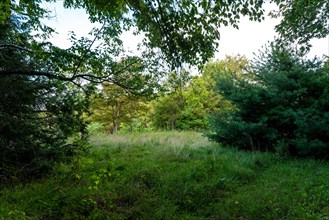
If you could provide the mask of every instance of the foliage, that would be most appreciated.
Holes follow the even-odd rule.
[[[262,1],[234,1],[230,2],[214,0],[190,0],[186,1],[174,0],[159,1],[141,0],[130,0],[126,1],[118,0],[114,0],[109,3],[106,1],[82,0],[66,0],[63,4],[69,7],[78,7],[85,8],[93,21],[101,21],[106,20],[111,25],[123,26],[129,24],[136,27],[139,32],[144,32],[147,38],[145,44],[150,48],[159,48],[163,53],[168,63],[174,67],[179,67],[184,63],[195,65],[201,65],[209,58],[213,56],[218,46],[218,41],[220,38],[218,27],[231,25],[237,28],[239,21],[241,15],[249,16],[251,20],[260,21],[263,19]]]
[[[67,142],[67,138],[73,135],[77,132],[84,132],[84,126],[81,115],[81,111],[85,109],[85,104],[80,100],[84,98],[72,90],[68,91],[66,87],[54,82],[44,81],[40,78],[33,79],[26,77],[15,77],[2,75],[0,85],[1,90],[0,101],[0,107],[1,111],[0,120],[0,134],[1,138],[0,145],[1,150],[0,157],[0,175],[3,179],[9,176],[16,177],[24,176],[26,178],[32,174],[41,174],[41,169],[48,169],[52,161],[74,153],[76,147],[71,143]],[[26,94],[30,94],[27,98],[22,99]],[[65,92],[66,96],[62,96]]]
[[[184,103],[180,102],[180,100],[183,101],[182,96],[178,93],[173,93],[171,94],[165,94],[161,96],[155,101],[153,103],[152,122],[155,128],[159,129],[172,130],[176,129],[176,123],[181,112],[183,108]]]
[[[108,82],[134,94],[148,95],[157,91],[159,78],[169,69],[179,69],[185,64],[200,65],[213,56],[220,38],[218,27],[231,25],[237,29],[241,15],[248,16],[251,20],[260,21],[263,16],[262,1],[254,1],[242,0],[238,1],[196,0],[181,1],[175,0],[162,1],[138,0],[118,0],[106,1],[84,0],[64,0],[64,6],[70,8],[85,8],[91,21],[102,23],[102,27],[91,30],[90,37],[77,38],[73,32],[70,36],[72,47],[65,49],[56,47],[47,41],[54,30],[40,22],[51,14],[43,7],[43,2],[52,2],[52,0],[22,1],[7,0],[0,2],[0,59],[1,63],[0,74],[3,80],[0,90],[4,92],[0,107],[3,109],[0,120],[4,122],[1,128],[1,141],[4,154],[23,154],[27,148],[30,152],[28,161],[18,162],[20,157],[15,157],[14,163],[0,172],[15,172],[34,161],[40,150],[49,148],[49,143],[54,143],[51,152],[64,144],[67,138],[78,131],[83,132],[84,125],[81,119],[82,112],[87,106],[85,99],[95,87],[95,84]],[[204,112],[198,110],[205,104],[191,95],[184,95],[182,90],[178,94],[179,103],[176,110],[181,114],[173,113],[175,119],[169,118],[171,127],[176,126],[183,128],[205,127]],[[144,44],[146,48],[141,57],[125,55],[119,35],[132,27],[136,28],[135,34],[143,32],[145,36]],[[316,1],[321,10],[320,22],[327,17],[327,5],[322,1]],[[292,21],[288,15],[296,11],[293,4],[293,11],[283,11],[287,20]],[[313,20],[318,18],[309,6],[307,11]],[[314,26],[321,28],[320,35],[326,32],[322,24]],[[114,122],[113,130],[118,130],[118,123]],[[11,114],[14,107],[18,109],[15,114]],[[21,146],[13,149],[11,145]],[[8,121],[12,128],[7,128]],[[299,143],[306,142],[303,138]],[[295,23],[291,22],[295,28]]]
[[[10,72],[16,69],[24,69],[27,71],[34,71],[39,62],[34,60],[34,58],[29,56],[28,52],[24,53],[17,51],[15,47],[5,47],[0,50],[0,151],[0,182],[13,180],[17,178],[27,179],[31,177],[40,175],[49,169],[54,161],[61,159],[66,156],[71,155],[80,149],[81,145],[76,141],[67,142],[67,138],[72,136],[79,132],[82,136],[84,132],[84,124],[82,120],[82,111],[86,110],[87,103],[84,95],[80,90],[55,79],[48,79],[42,76],[30,76],[22,74],[12,75]],[[9,42],[25,44],[29,42],[28,34],[30,30],[20,26],[19,18],[14,14],[7,25],[1,24],[0,44],[3,42]]]
[[[234,57],[228,56],[224,61],[209,62],[203,67],[201,76],[188,77],[182,73],[180,75],[172,73],[165,85],[169,86],[169,93],[159,97],[156,101],[153,102],[153,114],[152,121],[155,127],[159,129],[163,129],[167,130],[171,129],[186,130],[208,130],[208,114],[218,110],[224,110],[232,107],[229,101],[223,100],[222,96],[215,90],[216,78],[228,75],[235,73],[239,75],[243,74],[246,70],[249,64],[248,60],[242,56],[238,56]]]
[[[184,91],[183,95],[186,103],[184,109],[182,113],[182,123],[189,128],[193,128],[199,130],[208,130],[209,126],[208,115],[215,111],[224,111],[232,107],[229,101],[223,99],[222,95],[216,90],[215,86],[217,78],[225,76],[233,73],[240,75],[244,73],[248,67],[249,61],[243,56],[238,56],[233,57],[228,55],[223,61],[210,61],[203,67],[201,76],[192,78],[190,85],[188,85]]]
[[[83,87],[87,84],[91,86],[94,83],[100,83],[106,81],[117,84],[122,87],[136,92],[145,93],[150,92],[150,86],[152,83],[148,81],[154,73],[161,74],[161,70],[156,72],[150,59],[146,61],[141,58],[133,56],[127,56],[123,54],[122,43],[119,37],[122,27],[114,24],[103,25],[102,27],[91,30],[88,37],[77,38],[75,34],[71,33],[70,38],[72,45],[69,49],[61,49],[51,44],[48,40],[51,35],[54,31],[49,27],[42,25],[41,20],[47,18],[50,12],[42,8],[42,1],[34,1],[33,3],[28,1],[19,1],[19,5],[16,1],[8,1],[1,3],[0,7],[10,8],[9,13],[4,15],[0,22],[3,28],[10,29],[12,36],[0,42],[0,50],[12,49],[24,53],[30,60],[35,69],[28,69],[17,66],[6,73],[13,75],[42,76],[49,79],[56,79]],[[126,72],[130,70],[135,73],[128,78]],[[15,22],[12,26],[11,20],[15,16]],[[120,61],[119,57],[124,57],[124,62]]]
[[[77,157],[70,163],[59,163],[51,174],[43,179],[23,185],[14,187],[2,187],[0,198],[0,219],[38,219],[42,218],[51,219],[143,219],[325,219],[329,217],[328,196],[328,178],[327,171],[329,167],[328,162],[309,160],[296,160],[284,158],[268,153],[253,153],[221,148],[215,143],[208,142],[206,138],[194,132],[156,132],[156,133],[120,135],[106,135],[90,138],[94,146],[87,157]]]
[[[110,133],[114,133],[120,130],[123,123],[128,124],[132,123],[133,119],[142,118],[142,114],[147,111],[148,106],[144,103],[145,99],[144,97],[135,95],[118,86],[113,84],[103,83],[101,93],[94,95],[91,99],[91,106],[90,104],[91,115],[86,119],[89,121],[101,123],[103,124],[103,131]]]
[[[177,128],[181,130],[207,130],[208,126],[208,122],[207,118],[208,114],[219,107],[222,103],[219,95],[214,93],[212,89],[209,85],[214,81],[211,78],[208,82],[205,78],[203,74],[202,76],[193,78],[188,86],[187,85],[182,94],[185,102],[184,108],[181,111],[179,116],[177,120]]]
[[[47,57],[50,62],[63,70],[59,72],[55,67],[45,71],[37,70],[24,74],[39,74],[77,83],[82,79],[95,82],[110,81],[125,85],[125,81],[115,76],[120,74],[122,69],[128,69],[117,64],[116,59],[122,55],[122,43],[119,37],[122,32],[132,27],[136,27],[136,33],[145,32],[145,45],[150,49],[155,49],[147,60],[137,59],[151,70],[147,75],[152,75],[152,71],[160,74],[159,68],[151,68],[149,60],[153,59],[153,65],[159,66],[159,58],[153,55],[160,50],[165,61],[173,68],[180,67],[184,63],[195,65],[200,65],[213,55],[216,50],[220,36],[217,27],[231,25],[237,28],[241,14],[248,16],[253,20],[261,21],[263,13],[261,1],[244,1],[226,2],[214,0],[210,1],[178,1],[174,0],[153,2],[148,0],[130,1],[114,0],[110,2],[89,0],[64,0],[63,5],[69,8],[82,8],[86,10],[91,21],[103,23],[103,27],[91,30],[92,40],[86,38],[76,39],[74,34],[70,37],[74,45],[68,50],[63,50],[55,47],[45,40],[55,31],[42,24],[41,20],[48,17],[50,12],[43,8],[42,2],[52,2],[39,0],[40,1],[22,1],[18,4],[14,1],[4,1],[0,5],[4,13],[0,18],[0,23],[6,24],[10,16],[14,13],[19,15],[24,26],[28,26],[36,35],[29,34],[29,38],[41,37],[41,42],[36,42],[32,45],[26,43],[22,45],[14,43],[10,45],[35,52],[42,51],[49,51]],[[137,60],[132,57],[129,61],[128,66],[135,64]],[[94,44],[98,39],[104,40],[98,44]],[[0,45],[7,47],[8,43]]]
[[[150,122],[149,117],[145,117],[140,115],[138,118],[133,118],[131,122],[129,123],[122,123],[120,131],[120,134],[135,133],[140,133],[147,132],[155,130],[154,129]]]
[[[268,151],[276,151],[293,155],[322,157],[327,158],[329,151],[327,146],[329,130],[325,125],[329,123],[328,106],[328,95],[329,83],[328,66],[317,60],[304,60],[301,55],[288,48],[282,48],[272,45],[269,49],[260,55],[259,59],[255,62],[251,72],[240,77],[233,76],[220,78],[217,85],[219,90],[227,100],[231,101],[235,108],[213,114],[211,123],[214,133],[209,134],[210,138],[217,141],[243,149]]]
[[[326,37],[329,33],[329,27],[328,23],[329,15],[329,4],[327,0],[316,0],[312,1],[304,0],[291,1],[279,0],[273,0],[279,6],[279,10],[270,14],[275,17],[282,16],[282,19],[279,25],[276,26],[276,30],[281,36],[285,41],[296,42],[297,44],[309,47],[311,46],[309,42],[312,38],[322,38]]]

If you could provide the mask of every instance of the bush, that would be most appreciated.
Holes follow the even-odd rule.
[[[329,66],[318,60],[305,60],[301,55],[286,48],[280,48],[271,44],[270,49],[260,55],[258,60],[254,62],[251,73],[242,75],[233,74],[218,79],[217,87],[224,97],[233,104],[234,108],[224,111],[218,111],[209,118],[213,133],[207,134],[212,139],[242,149],[268,151],[275,151],[296,156],[304,156],[327,157],[329,153],[329,94]]]

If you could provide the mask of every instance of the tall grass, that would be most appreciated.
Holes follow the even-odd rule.
[[[266,153],[252,153],[222,148],[217,144],[208,142],[206,138],[195,132],[155,132],[155,133],[116,135],[101,135],[92,137],[90,141],[94,147],[89,154],[83,157],[76,157],[72,163],[66,164],[58,164],[53,173],[43,179],[24,185],[2,188],[0,203],[0,219],[329,219],[329,163],[319,161],[289,159]]]
[[[169,132],[159,132],[145,133],[141,133],[123,134],[125,135],[117,134],[112,135],[102,134],[96,135],[91,137],[90,140],[91,144],[97,147],[102,146],[109,146],[114,147],[120,145],[132,146],[139,145],[147,145],[155,147],[162,147],[169,148],[176,147],[180,148],[186,146],[194,148],[201,147],[206,147],[213,146],[215,143],[209,142],[207,138],[202,136],[202,134],[190,131],[178,132],[180,131],[171,131]]]

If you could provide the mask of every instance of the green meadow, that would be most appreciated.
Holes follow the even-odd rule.
[[[90,138],[91,148],[88,153],[75,156],[72,161],[65,163],[58,163],[50,174],[31,182],[1,186],[0,201],[0,219],[162,219],[329,219],[329,163],[320,160],[286,158],[270,153],[247,152],[224,148],[216,143],[210,142],[198,132],[155,132],[135,134],[97,135]]]

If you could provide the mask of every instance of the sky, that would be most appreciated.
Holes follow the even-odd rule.
[[[260,22],[249,21],[249,18],[242,18],[239,25],[239,30],[229,27],[220,28],[221,37],[219,44],[218,52],[216,52],[214,59],[224,59],[226,55],[244,55],[251,60],[257,52],[268,42],[274,40],[276,34],[274,30],[274,26],[279,23],[280,19],[273,19],[267,16],[264,21]],[[84,10],[80,9],[64,9],[62,6],[62,1],[57,1],[57,3],[46,3],[46,7],[52,11],[53,18],[45,22],[47,24],[55,29],[58,34],[53,35],[51,42],[58,46],[65,48],[70,47],[69,35],[67,34],[71,31],[74,31],[78,37],[87,36],[88,32],[92,30],[93,27],[100,27],[100,24],[94,24],[90,23]],[[323,57],[323,55],[329,55],[329,36],[326,38],[310,41],[313,46],[308,56],[309,58],[313,58],[314,56]],[[125,49],[136,51],[137,49],[137,44],[142,41],[142,36],[133,36],[131,32],[125,32],[121,38],[123,40]],[[275,9],[275,5],[267,3],[266,2],[265,7],[266,12]]]

